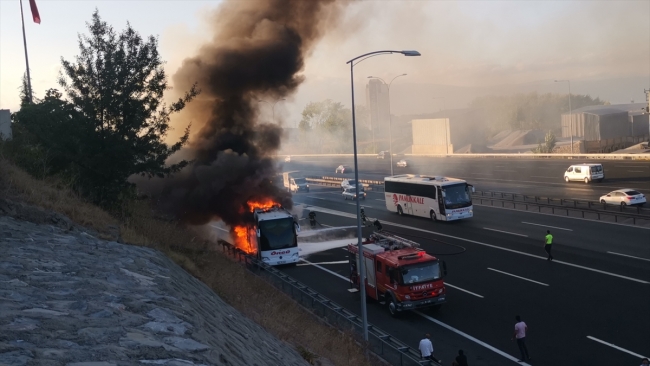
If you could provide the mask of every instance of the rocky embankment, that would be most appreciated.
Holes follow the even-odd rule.
[[[242,315],[222,300],[210,289],[156,250],[103,240],[75,227],[58,215],[48,224],[38,224],[0,215],[0,365],[90,365],[94,366],[127,365],[307,365],[297,351]]]

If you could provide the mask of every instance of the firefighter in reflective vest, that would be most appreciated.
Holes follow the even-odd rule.
[[[548,256],[547,260],[550,261],[554,260],[553,259],[553,256],[551,255],[551,251],[553,239],[553,235],[550,232],[550,230],[547,230],[547,234],[545,237],[545,251],[547,252]]]

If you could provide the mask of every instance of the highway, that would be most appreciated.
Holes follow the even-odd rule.
[[[416,348],[424,333],[431,333],[436,355],[448,366],[460,348],[466,351],[472,366],[520,364],[516,343],[511,341],[515,315],[521,315],[529,327],[527,342],[532,360],[525,365],[636,365],[641,356],[650,356],[650,229],[496,208],[475,206],[473,219],[447,223],[412,217],[402,217],[386,211],[382,193],[370,192],[363,203],[367,216],[379,219],[387,230],[419,242],[426,251],[446,261],[448,268],[448,302],[438,312],[406,313],[396,319],[392,318],[385,307],[375,302],[368,302],[369,321]],[[349,293],[347,253],[339,247],[306,256],[300,266],[282,269],[288,274],[356,313],[360,312],[359,293]],[[332,227],[356,225],[354,202],[344,201],[338,189],[312,186],[311,192],[294,194],[294,204],[316,211],[319,223]],[[543,247],[543,238],[548,228],[555,235],[554,262],[548,262]],[[373,177],[380,172],[362,174]]]
[[[441,175],[464,179],[481,191],[498,191],[550,197],[597,200],[601,196],[615,189],[632,188],[646,194],[650,194],[650,161],[608,161],[588,160],[587,163],[603,163],[606,178],[602,183],[563,182],[564,171],[572,164],[583,162],[575,160],[551,159],[546,160],[513,158],[514,159],[443,158],[421,157],[405,157],[410,166],[403,168],[394,167],[394,174],[416,174]],[[355,173],[335,174],[336,166],[343,164],[353,167],[353,157],[292,157],[292,161],[288,163],[281,162],[283,171],[299,170],[306,175],[335,176],[353,178]],[[364,156],[359,158],[360,179],[381,180],[390,174],[390,160]],[[395,163],[402,157],[394,158]]]

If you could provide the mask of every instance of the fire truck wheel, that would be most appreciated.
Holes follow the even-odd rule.
[[[401,206],[399,205],[398,204],[397,211],[398,215],[402,216],[403,215],[403,211]]]
[[[399,313],[398,313],[396,304],[392,297],[386,301],[387,303],[388,308],[389,312],[392,317],[397,317]]]
[[[432,221],[436,222],[437,220],[437,218],[434,211],[432,209],[430,212],[430,216],[432,220]]]

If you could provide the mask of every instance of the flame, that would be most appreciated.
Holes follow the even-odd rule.
[[[248,236],[249,230],[244,226],[235,226],[233,229],[233,238],[235,242],[235,246],[239,249],[243,251],[248,254],[256,254],[256,249],[249,240]],[[250,234],[255,235],[254,229],[250,229]]]
[[[255,208],[260,208],[264,209],[271,208],[275,206],[279,206],[279,204],[271,199],[269,198],[264,198],[266,199],[258,200],[250,200],[247,202],[250,212],[253,212]]]
[[[240,225],[238,225],[233,227],[232,232],[232,236],[236,247],[248,254],[256,254],[257,250],[256,246],[249,240],[249,236],[255,236],[256,234],[255,229]],[[246,205],[251,213],[257,208],[267,209],[280,205],[269,197],[264,199],[247,201]],[[245,209],[243,206],[240,210],[240,214],[244,213]]]

